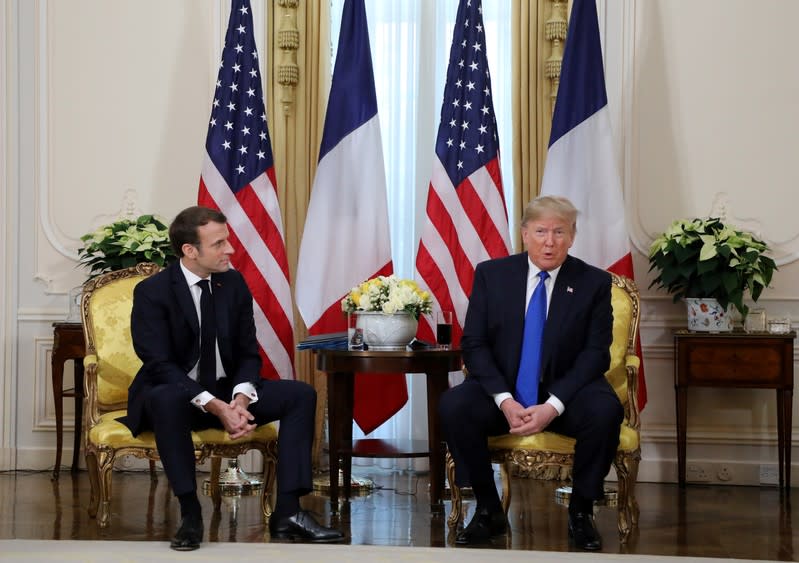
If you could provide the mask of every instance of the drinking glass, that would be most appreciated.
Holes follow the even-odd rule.
[[[452,333],[453,311],[439,311],[436,316],[436,342],[439,348],[444,349],[449,349],[452,342]]]

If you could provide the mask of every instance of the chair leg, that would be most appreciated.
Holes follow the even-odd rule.
[[[155,463],[154,459],[149,461],[149,466],[151,482],[157,482],[157,476]]]
[[[277,447],[277,441],[273,441],[267,444],[266,449],[263,453],[263,463],[264,467],[263,472],[262,511],[265,524],[268,524],[272,514],[272,495],[274,488],[276,477]]]
[[[99,528],[104,528],[108,525],[110,514],[110,501],[112,494],[112,476],[115,454],[113,450],[97,452],[97,465],[98,469],[97,473],[99,489],[99,508],[97,512],[97,520]]]
[[[631,455],[619,454],[614,461],[614,465],[618,479],[618,527],[620,540],[622,544],[626,543],[632,530],[637,527],[639,512],[637,501],[635,497],[635,486],[637,479],[639,460],[638,455]]]
[[[462,510],[462,496],[461,491],[455,481],[455,463],[448,449],[445,458],[445,465],[447,478],[450,487],[451,511],[448,520],[449,527],[455,527],[461,522],[463,517]]]
[[[99,471],[96,454],[92,452],[86,451],[85,457],[90,484],[90,498],[88,512],[90,518],[96,518],[97,516],[100,494]]]
[[[501,502],[503,510],[506,516],[508,515],[511,498],[510,475],[511,467],[511,463],[508,459],[504,459],[500,464],[500,470],[502,489],[502,495]]]

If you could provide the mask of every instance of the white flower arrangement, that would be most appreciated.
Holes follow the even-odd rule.
[[[397,278],[394,274],[389,276],[380,276],[368,280],[353,288],[341,301],[342,312],[348,313],[360,311],[373,312],[381,312],[387,314],[406,312],[410,314],[417,320],[421,314],[426,314],[432,312],[432,302],[429,292],[420,289],[417,283],[413,280]]]

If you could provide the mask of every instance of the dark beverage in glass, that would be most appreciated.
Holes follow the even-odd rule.
[[[436,343],[440,348],[449,349],[452,342],[452,331],[453,315],[452,311],[439,311],[436,316]]]
[[[436,340],[437,344],[447,346],[451,344],[452,340],[452,325],[448,324],[438,323],[436,329]]]

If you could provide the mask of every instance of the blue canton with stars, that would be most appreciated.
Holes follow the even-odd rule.
[[[443,165],[456,189],[463,180],[497,156],[499,143],[497,133],[497,126],[492,101],[481,4],[480,0],[460,0],[453,36],[440,122],[436,144],[436,152]]]
[[[253,30],[253,19],[248,0],[236,0],[232,9],[217,79],[206,144],[206,150],[218,170],[234,193],[240,190],[265,171],[273,166],[273,158],[265,111],[257,52]]]

